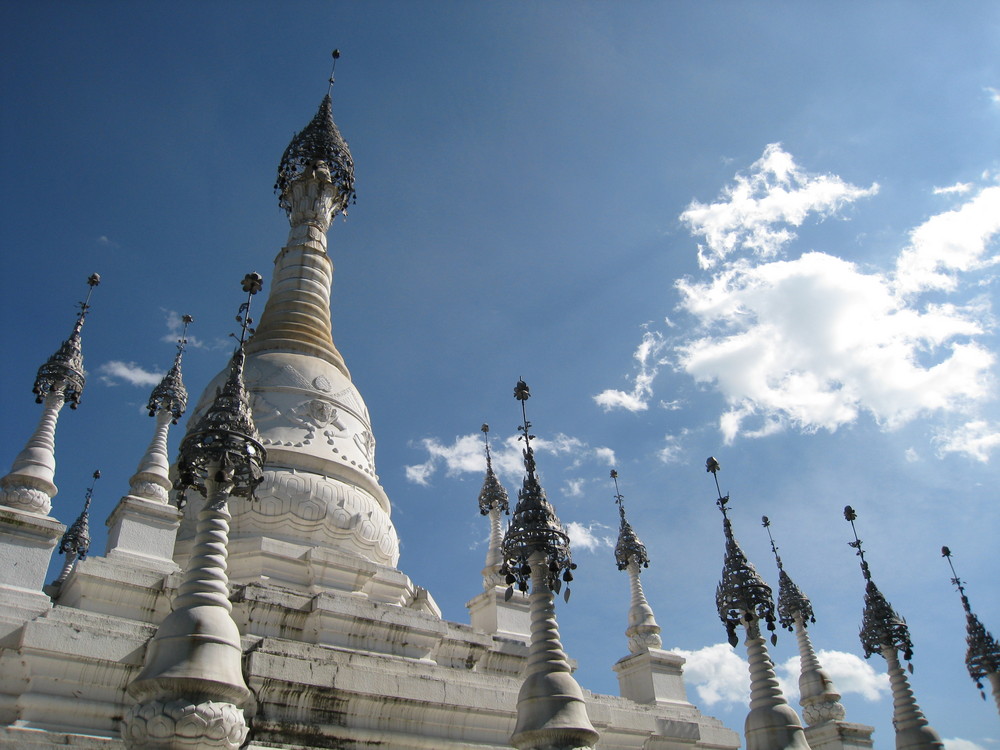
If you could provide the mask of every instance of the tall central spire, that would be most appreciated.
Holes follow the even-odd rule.
[[[299,352],[323,358],[349,376],[344,360],[332,341],[330,302],[334,267],[328,255],[326,233],[335,217],[342,213],[346,216],[347,206],[355,201],[353,160],[349,149],[333,119],[331,95],[327,94],[323,99],[316,114],[304,129],[293,137],[280,160],[275,187],[279,204],[289,217],[290,229],[287,243],[275,260],[275,271],[266,305],[256,334],[246,347],[247,354],[271,350]]]

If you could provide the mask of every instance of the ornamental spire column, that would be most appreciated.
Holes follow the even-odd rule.
[[[100,276],[95,273],[88,278],[88,293],[85,301],[79,303],[79,312],[71,334],[60,347],[39,369],[33,388],[37,403],[44,403],[42,415],[38,426],[24,448],[15,459],[9,473],[0,480],[0,505],[42,515],[48,515],[51,509],[51,500],[58,492],[54,483],[55,463],[55,431],[59,413],[67,401],[74,410],[79,405],[85,383],[83,363],[81,331],[90,308],[90,300],[93,290],[100,282]]]
[[[89,510],[91,503],[93,491],[102,473],[97,469],[93,474],[93,481],[90,487],[86,490],[84,507],[80,515],[62,537],[59,547],[59,553],[64,554],[66,558],[61,572],[52,584],[57,590],[68,577],[73,570],[78,560],[83,560],[89,552],[90,541],[89,524]]]
[[[227,379],[207,411],[182,442],[177,463],[179,491],[195,488],[206,500],[199,517],[192,551],[171,613],[163,621],[149,645],[144,669],[127,689],[137,701],[123,721],[122,738],[129,749],[222,748],[236,750],[244,743],[249,728],[243,711],[252,705],[252,696],[243,679],[241,637],[231,614],[226,560],[230,514],[227,506],[230,496],[252,500],[266,456],[254,424],[243,379],[245,337],[252,322],[249,316],[250,301],[262,286],[262,278],[256,273],[245,276],[242,287],[248,296],[237,317],[243,328]]]
[[[1000,645],[972,611],[968,598],[965,593],[964,584],[958,576],[952,562],[950,549],[946,545],[942,549],[942,555],[947,559],[952,572],[952,583],[959,591],[967,623],[967,645],[966,666],[984,701],[986,697],[982,682],[984,677],[988,679],[992,689],[992,695],[1000,712]]]
[[[640,568],[649,568],[649,558],[645,547],[627,520],[624,507],[624,496],[619,492],[617,471],[613,469],[609,473],[615,487],[615,501],[619,509],[620,521],[620,528],[615,550],[615,557],[618,569],[627,572],[629,577],[631,598],[626,634],[630,651],[635,654],[651,648],[658,649],[662,646],[661,631],[643,591],[640,576]]]
[[[311,122],[291,140],[282,157],[274,189],[289,219],[290,229],[286,246],[278,253],[270,289],[257,331],[245,348],[248,354],[266,351],[291,351],[317,356],[332,364],[350,378],[343,358],[332,341],[330,303],[334,267],[327,253],[327,232],[333,219],[339,214],[347,215],[347,206],[355,201],[353,158],[333,119],[331,96],[328,92]],[[335,62],[340,56],[338,49],[333,54]]]
[[[511,523],[502,543],[503,572],[509,585],[508,597],[513,595],[513,585],[523,592],[530,590],[531,639],[524,681],[518,694],[516,727],[510,741],[517,750],[575,750],[594,747],[599,737],[589,719],[581,688],[572,676],[569,662],[560,642],[553,595],[572,580],[572,563],[568,538],[537,478],[529,424],[526,418],[525,403],[530,396],[529,387],[520,379],[513,392],[522,407],[522,425],[518,428],[524,441],[525,475]],[[571,591],[567,584],[564,596],[567,602]]]
[[[895,611],[873,581],[854,523],[857,517],[855,510],[849,505],[844,508],[844,516],[851,524],[854,541],[848,543],[860,558],[861,571],[866,582],[865,605],[860,636],[866,659],[878,652],[886,659],[894,703],[893,722],[895,729],[897,750],[943,750],[944,746],[939,735],[930,725],[916,701],[906,675],[900,665],[898,654],[901,650],[911,672],[913,647],[905,620]]]
[[[482,488],[478,497],[480,514],[490,518],[490,535],[483,576],[483,586],[487,591],[500,584],[503,579],[500,570],[502,563],[501,547],[503,539],[501,524],[501,514],[505,513],[509,515],[509,500],[506,490],[500,482],[493,469],[488,435],[490,426],[484,423],[481,428],[484,435],[486,470]]]
[[[171,425],[176,425],[186,409],[188,398],[182,375],[182,359],[187,343],[186,332],[193,318],[185,314],[182,318],[183,327],[172,366],[151,393],[147,406],[149,416],[155,419],[153,437],[130,480],[130,492],[122,498],[106,522],[109,529],[107,554],[112,559],[118,559],[165,572],[178,569],[172,558],[173,548],[180,517],[179,509],[168,504],[168,493],[171,488],[167,442]]]
[[[800,657],[799,702],[806,725],[806,736],[812,750],[841,750],[845,748],[872,747],[873,727],[845,722],[846,711],[840,701],[841,696],[827,673],[822,667],[812,645],[807,629],[809,623],[816,623],[811,602],[787,574],[770,530],[770,520],[764,515],[761,522],[767,533],[779,573],[778,616],[780,625],[796,635]]]
[[[726,628],[730,645],[734,647],[739,643],[735,628],[742,625],[746,632],[745,644],[748,652],[751,681],[750,710],[745,721],[746,750],[810,750],[797,714],[788,704],[781,691],[760,628],[760,620],[764,621],[771,632],[771,645],[776,644],[775,613],[771,590],[748,560],[734,537],[727,511],[729,495],[722,495],[716,474],[722,469],[716,458],[709,457],[705,469],[713,475],[719,496],[716,503],[723,515],[726,549],[722,576],[716,594],[718,612]]]

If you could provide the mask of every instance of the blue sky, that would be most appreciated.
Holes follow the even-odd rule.
[[[39,419],[30,391],[35,371],[68,333],[91,271],[103,274],[83,336],[89,381],[79,411],[63,411],[57,434],[57,519],[73,521],[94,468],[105,473],[95,492],[95,530],[123,492],[153,429],[140,407],[173,356],[179,314],[195,316],[184,376],[194,397],[226,362],[243,273],[269,270],[288,228],[271,190],[278,160],[291,135],[308,122],[326,89],[330,49],[341,48],[333,110],[356,161],[358,202],[332,229],[334,338],[372,412],[379,470],[402,542],[401,569],[431,592],[449,619],[467,621],[464,603],[478,592],[488,526],[475,507],[483,469],[478,426],[490,422],[502,479],[512,494],[521,479],[511,442],[520,413],[511,391],[519,376],[528,381],[543,485],[574,538],[578,573],[571,602],[557,610],[564,640],[589,690],[618,693],[611,664],[626,653],[627,581],[612,562],[617,519],[608,469],[617,466],[629,516],[653,557],[643,582],[668,646],[688,652],[689,698],[739,731],[745,714],[746,671],[728,647],[713,604],[724,542],[705,457],[719,457],[737,536],[767,581],[778,582],[760,515],[768,514],[788,572],[814,602],[813,639],[843,694],[849,720],[877,726],[876,746],[892,746],[891,703],[877,656],[865,668],[858,639],[864,586],[840,510],[853,504],[876,580],[909,624],[916,649],[912,684],[926,715],[954,750],[994,747],[1000,739],[993,705],[981,701],[964,668],[964,618],[939,547],[949,545],[976,612],[995,635],[1000,628],[995,579],[1000,412],[997,405],[996,263],[1000,233],[1000,10],[996,5],[733,3],[244,3],[108,4],[7,5],[2,20],[3,269],[2,460],[9,464]],[[793,637],[784,634],[771,655],[780,666],[796,655]]]

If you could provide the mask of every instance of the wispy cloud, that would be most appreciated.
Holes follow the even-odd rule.
[[[172,343],[177,343],[181,336],[184,329],[183,322],[183,315],[175,311],[163,309],[162,311],[166,318],[167,333],[162,337],[161,341]],[[186,335],[187,347],[199,349],[216,349],[229,347],[232,343],[224,338],[210,345],[189,330]]]
[[[996,106],[1000,106],[1000,89],[994,87],[990,87],[988,86],[983,88],[987,94],[991,102]]]
[[[120,247],[118,243],[112,240],[106,235],[100,235],[96,240],[97,244],[106,247],[114,248],[116,249]]]
[[[990,424],[984,420],[973,420],[953,430],[942,429],[937,432],[933,439],[939,456],[951,453],[960,453],[984,463],[988,462],[992,452],[1000,447],[1000,425]]]
[[[972,183],[957,183],[947,187],[935,187],[933,190],[933,194],[937,195],[946,194],[964,194],[970,191],[973,187]]]
[[[446,477],[454,477],[471,473],[481,474],[485,472],[485,457],[482,436],[478,434],[458,436],[449,444],[435,437],[421,439],[417,445],[427,452],[427,459],[421,463],[405,466],[407,480],[420,485],[428,485],[434,474],[443,466]],[[615,455],[612,449],[602,446],[592,447],[575,437],[557,433],[552,439],[537,437],[531,441],[536,455],[547,454],[569,462],[562,468],[575,468],[586,462],[596,462],[604,466],[614,464]],[[522,450],[524,445],[513,435],[502,441],[491,441],[491,451],[494,468],[499,475],[509,481],[517,480],[523,475],[524,469]],[[572,494],[576,488],[569,479],[568,488]]]
[[[658,358],[666,343],[661,334],[648,330],[643,333],[641,342],[633,355],[638,364],[638,372],[635,376],[632,390],[627,392],[615,389],[608,389],[594,396],[594,401],[606,411],[621,409],[633,412],[648,410],[649,399],[652,394],[652,384],[658,372],[658,366],[666,362]]]
[[[843,207],[862,198],[876,194],[880,186],[874,183],[868,188],[856,187],[834,175],[811,175],[801,169],[779,143],[768,144],[760,159],[753,164],[748,174],[737,174],[732,185],[724,188],[718,201],[710,204],[693,201],[680,217],[694,235],[701,238],[704,244],[698,245],[698,259],[702,268],[712,268],[736,250],[748,250],[762,258],[772,257],[796,236],[792,228],[800,226],[811,213],[823,218],[834,215]]]
[[[589,552],[594,552],[602,548],[614,548],[615,541],[610,534],[610,527],[595,521],[585,525],[577,522],[572,521],[565,524],[565,529],[570,539],[570,545],[573,550],[585,550]]]
[[[136,363],[114,360],[101,365],[97,371],[101,381],[107,385],[113,386],[123,382],[135,386],[156,386],[163,377],[163,372],[148,371]]]
[[[942,741],[946,750],[987,750],[981,745],[972,741],[959,738],[942,738]]]

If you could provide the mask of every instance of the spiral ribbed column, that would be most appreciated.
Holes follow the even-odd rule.
[[[808,750],[808,745],[797,714],[787,703],[780,689],[764,640],[760,635],[756,620],[747,625],[747,636],[745,642],[748,654],[751,683],[750,710],[745,722],[745,738],[747,750]]]
[[[930,725],[916,701],[905,672],[901,667],[896,649],[892,647],[884,647],[881,652],[887,663],[889,676],[893,697],[893,722],[896,733],[896,750],[943,750],[944,746],[940,737]]]
[[[123,738],[130,749],[177,750],[199,748],[222,748],[234,750],[244,742],[248,728],[242,710],[250,704],[251,696],[242,676],[242,652],[239,631],[231,616],[226,567],[230,515],[227,506],[230,488],[208,478],[205,506],[199,515],[195,543],[171,613],[165,618],[149,646],[145,668],[128,689],[138,702],[124,719]],[[188,714],[202,718],[190,725],[190,732],[199,727],[201,734],[185,735],[178,728]],[[217,474],[220,465],[209,466],[209,478]]]
[[[663,645],[660,635],[661,629],[655,620],[654,614],[645,596],[640,579],[640,564],[634,560],[629,563],[627,570],[630,586],[631,599],[628,617],[629,626],[626,631],[630,651],[635,654],[650,648],[659,648]]]
[[[503,577],[498,573],[502,563],[501,548],[503,533],[501,519],[501,512],[498,507],[494,507],[489,510],[488,515],[490,523],[490,532],[489,543],[484,568],[482,572],[484,588],[488,590],[502,583]]]
[[[594,747],[599,737],[588,717],[581,688],[572,676],[569,663],[560,641],[554,606],[554,596],[547,579],[548,569],[544,552],[537,551],[528,559],[531,566],[531,593],[529,597],[531,637],[524,681],[518,695],[517,710],[518,721],[510,742],[519,750],[575,750]]]
[[[50,391],[44,399],[43,411],[38,426],[14,461],[10,472],[0,480],[0,505],[47,516],[51,509],[51,500],[58,491],[54,483],[55,461],[55,432],[59,414],[65,402],[65,391],[57,387]]]
[[[171,485],[169,477],[169,460],[167,450],[167,442],[170,425],[173,417],[169,411],[161,410],[155,416],[156,424],[153,437],[139,464],[136,472],[130,479],[130,492],[133,496],[166,503]]]
[[[832,720],[843,720],[847,714],[840,701],[840,696],[829,677],[823,669],[815,653],[802,616],[798,614],[795,618],[794,626],[800,657],[800,675],[799,679],[800,699],[799,703],[807,726],[811,726]]]

